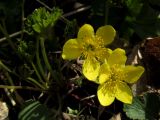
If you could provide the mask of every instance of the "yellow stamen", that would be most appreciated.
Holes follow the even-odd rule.
[[[120,82],[118,81],[123,81],[124,80],[126,75],[124,73],[120,67],[120,66],[116,64],[114,65],[110,68],[110,71],[109,80],[107,80],[104,84],[104,85],[102,89],[103,89],[103,92],[104,96],[107,91],[107,93],[111,93],[111,97],[112,95],[113,97],[116,91],[116,89],[115,89],[117,84],[116,83]]]

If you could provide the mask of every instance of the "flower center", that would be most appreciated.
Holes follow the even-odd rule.
[[[82,44],[83,48],[83,52],[82,52],[85,58],[90,57],[95,57],[96,58],[98,56],[102,56],[101,53],[102,55],[105,51],[104,50],[105,46],[104,48],[104,42],[102,38],[97,36],[96,36],[92,38],[86,38],[88,37],[84,38],[84,42]]]
[[[116,87],[117,83],[124,80],[125,79],[125,75],[123,71],[120,67],[120,65],[117,64],[113,65],[112,65],[110,69],[110,73],[109,80],[107,80],[104,84],[102,89],[104,89],[103,92],[104,90],[103,94],[105,95],[107,91],[108,94],[109,92],[111,96],[115,96],[114,95],[116,91]]]
[[[90,44],[85,48],[89,51],[94,51],[95,49],[96,48],[92,45]]]
[[[120,66],[121,65],[115,64],[113,66],[112,64],[110,75],[110,80],[113,81],[123,81],[125,79],[125,75],[123,71]]]

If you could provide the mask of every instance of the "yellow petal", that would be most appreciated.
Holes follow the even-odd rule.
[[[119,100],[125,103],[131,104],[132,103],[132,99],[133,97],[132,92],[128,85],[124,82],[118,82],[116,85],[116,92],[115,97]]]
[[[125,65],[126,60],[127,58],[125,54],[125,50],[121,49],[122,48],[118,48],[116,49],[115,49],[109,57],[108,60],[108,64],[111,66],[115,64],[121,65]]]
[[[126,75],[125,80],[127,83],[135,83],[141,76],[144,72],[144,68],[141,66],[133,66],[129,65],[125,67],[124,66],[123,70],[125,74]]]
[[[116,33],[115,29],[110,25],[105,25],[107,26],[103,26],[99,28],[98,29],[96,33],[97,36],[101,37],[104,41],[105,45],[108,45],[109,44],[114,40]]]
[[[103,63],[105,64],[102,64],[100,68],[99,79],[99,84],[101,84],[107,81],[108,79],[109,81],[110,75],[110,69],[108,64],[107,63]]]
[[[68,59],[68,60],[77,58],[78,57],[81,55],[81,51],[80,46],[76,39],[71,39],[69,40],[65,43],[63,47],[62,58],[64,59]]]
[[[111,104],[112,104],[115,99],[114,94],[112,94],[112,91],[105,91],[105,88],[103,87],[111,87],[109,86],[105,86],[105,82],[104,84],[99,85],[97,93],[98,99],[101,105],[103,106],[107,106]]]
[[[97,50],[99,49],[96,50],[97,53],[96,54],[98,58],[101,62],[103,62],[107,61],[112,52],[112,50],[108,48],[102,48],[104,49],[100,48],[102,49]]]
[[[100,64],[97,60],[93,59],[86,59],[83,64],[83,66],[82,71],[84,75],[87,79],[92,81],[96,81],[97,77],[99,73],[100,68]]]
[[[77,36],[78,40],[85,40],[85,38],[91,38],[91,40],[94,36],[94,30],[92,26],[88,24],[83,25],[79,30],[78,35],[78,38]]]

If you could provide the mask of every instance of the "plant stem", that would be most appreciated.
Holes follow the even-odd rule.
[[[31,62],[31,64],[39,80],[43,85],[45,88],[45,83],[42,79],[38,71],[33,62]]]
[[[4,85],[0,85],[0,88],[5,89],[5,88],[10,89],[23,89],[37,91],[44,91],[41,89],[27,86],[12,86]]]
[[[14,90],[14,93],[16,97],[17,102],[22,105],[24,101],[22,97],[18,94],[16,90]],[[4,73],[7,78],[7,79],[12,87],[13,85],[14,87],[14,83],[11,77],[7,71],[5,72]]]
[[[45,48],[44,43],[44,38],[41,37],[40,40],[41,50],[42,54],[45,64],[49,71],[52,75],[53,76],[54,76],[52,68],[48,60],[48,57],[47,57]]]
[[[56,75],[54,75],[54,73],[50,64],[48,60],[48,57],[47,57],[45,48],[44,43],[45,39],[42,37],[40,37],[40,43],[42,55],[46,66],[49,71],[56,82],[60,85],[61,85],[61,84]]]
[[[16,32],[12,34],[9,35],[9,38],[15,37],[16,36],[22,34],[23,31],[19,31],[17,32]],[[2,38],[0,38],[0,42],[2,42],[6,40],[8,38],[4,37]]]
[[[16,49],[13,43],[10,38],[8,33],[7,32],[4,21],[3,19],[2,22],[4,27],[2,27],[1,23],[0,25],[0,29],[4,35],[7,39],[9,44],[14,51],[16,51]]]
[[[12,72],[6,65],[1,62],[1,59],[0,61],[0,66],[5,70],[9,72]]]
[[[40,72],[43,77],[43,78],[47,83],[48,81],[47,76],[46,76],[40,61],[39,54],[39,40],[37,40],[36,47],[36,58],[38,67]]]
[[[9,72],[4,72],[4,73],[7,78],[7,80],[8,80],[10,85],[14,85],[13,81],[9,74],[7,73]]]
[[[39,87],[43,90],[47,89],[46,88],[34,79],[30,77],[28,77],[27,80],[29,80],[32,84],[35,83],[33,84]]]

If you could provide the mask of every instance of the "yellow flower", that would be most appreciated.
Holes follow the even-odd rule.
[[[116,32],[112,26],[108,25],[100,27],[96,32],[95,34],[92,26],[88,24],[84,24],[79,30],[77,38],[71,39],[70,39],[64,44],[63,49],[62,58],[70,60],[73,59],[80,57],[84,59],[83,68],[82,66],[82,71],[85,77],[90,80],[94,81],[97,77],[99,73],[100,66],[100,62],[103,62],[108,56],[111,50],[106,48],[105,49],[105,45],[109,44],[113,41],[116,34]]]
[[[144,72],[144,68],[141,66],[136,66],[126,65],[125,67],[125,63],[127,58],[123,49],[118,48],[114,50],[108,58],[107,62],[101,65],[99,77],[99,85],[97,93],[98,98],[101,104],[101,105],[106,106],[110,105],[115,99],[115,98],[125,103],[131,104],[132,102],[132,96],[133,98],[132,92],[130,88],[127,84],[128,83],[135,83],[140,77],[143,73]]]

